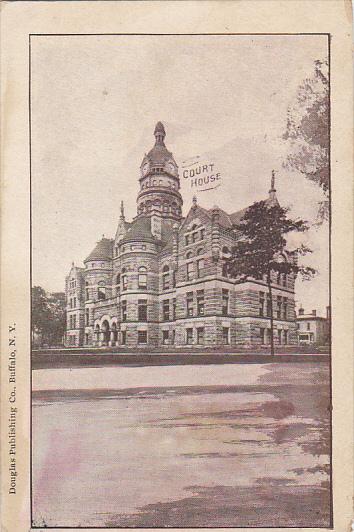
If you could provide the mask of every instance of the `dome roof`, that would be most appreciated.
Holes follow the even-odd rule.
[[[91,261],[98,260],[111,260],[113,255],[113,240],[103,237],[97,244],[93,250],[89,255],[84,261],[84,263]]]
[[[131,226],[126,233],[123,238],[121,242],[134,241],[140,240],[145,241],[155,241],[153,234],[151,232],[151,219],[148,217],[142,217],[135,219]]]
[[[148,152],[148,153],[144,159],[148,159],[150,163],[155,164],[160,164],[162,165],[169,160],[173,159],[173,157],[172,153],[168,151],[165,145],[157,144]]]
[[[151,166],[163,166],[167,161],[172,160],[174,161],[172,153],[168,151],[164,143],[164,139],[166,134],[162,122],[157,122],[154,132],[155,140],[155,145],[148,153],[144,158],[142,164],[144,164],[148,161]]]

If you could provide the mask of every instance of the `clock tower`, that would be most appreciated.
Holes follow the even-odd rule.
[[[177,221],[181,220],[183,200],[179,191],[180,187],[180,182],[178,172],[178,167],[173,157],[172,153],[167,150],[164,141],[166,135],[163,123],[157,122],[154,132],[155,140],[155,145],[144,157],[140,169],[140,190],[137,199],[138,216],[150,216],[154,215],[167,220]]]

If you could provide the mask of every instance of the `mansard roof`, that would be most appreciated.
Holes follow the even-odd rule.
[[[113,255],[113,239],[110,239],[103,237],[96,245],[94,249],[84,261],[84,263],[95,260],[111,260]]]

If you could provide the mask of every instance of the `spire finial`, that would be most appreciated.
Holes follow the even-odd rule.
[[[275,186],[275,172],[273,168],[272,172],[271,183],[271,188],[269,192],[274,192],[276,191]]]
[[[123,200],[121,200],[120,209],[120,214],[121,212],[120,218],[123,219],[124,219],[125,215],[124,214],[124,204]]]
[[[154,134],[156,140],[156,144],[164,144],[164,139],[166,134],[165,131],[163,124],[159,121],[156,125],[155,127]]]
[[[194,209],[195,207],[196,209],[197,203],[197,199],[196,195],[194,195],[192,201]]]

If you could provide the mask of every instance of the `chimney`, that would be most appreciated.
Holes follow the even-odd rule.
[[[312,310],[312,316],[314,316],[315,318],[316,314],[316,310]]]
[[[301,307],[300,307],[298,312],[299,316],[303,316],[304,314],[304,309]]]

